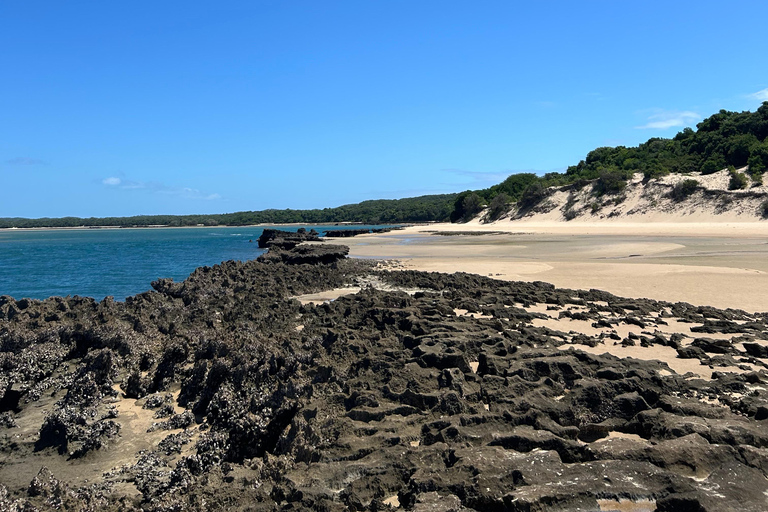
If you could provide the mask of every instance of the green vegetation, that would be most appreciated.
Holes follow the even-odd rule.
[[[693,179],[686,179],[682,181],[675,184],[670,192],[670,197],[675,201],[682,201],[692,195],[699,187],[699,182]]]
[[[728,188],[730,190],[739,190],[747,188],[749,184],[749,181],[747,177],[744,173],[739,172],[734,169],[729,169],[730,178]]]
[[[768,200],[766,200],[761,203],[760,208],[760,212],[763,218],[768,218]]]
[[[729,167],[738,168],[748,166],[748,173],[755,183],[761,182],[763,173],[768,169],[768,102],[764,102],[755,112],[731,112],[723,110],[699,123],[696,130],[685,128],[672,139],[652,138],[636,147],[602,147],[589,152],[584,160],[570,167],[563,173],[552,172],[541,176],[531,173],[516,174],[487,189],[451,194],[425,196],[395,200],[374,200],[332,208],[308,210],[268,210],[209,215],[112,217],[113,218],[0,219],[0,227],[138,226],[157,225],[181,226],[198,225],[240,225],[255,224],[360,222],[374,224],[431,221],[467,222],[489,204],[488,219],[501,218],[510,202],[517,202],[522,209],[533,207],[546,197],[548,187],[569,185],[576,190],[594,182],[596,196],[619,195],[626,185],[626,180],[637,172],[643,173],[646,180],[672,173],[713,173]],[[732,172],[730,188],[746,188],[749,182],[744,174]],[[680,189],[677,194],[691,193],[694,189]]]
[[[521,209],[526,209],[531,208],[540,202],[550,194],[547,188],[539,182],[534,182],[527,186],[523,192],[518,202]]]
[[[531,207],[531,202],[535,198],[533,192],[541,187],[572,185],[577,190],[589,183],[594,182],[596,196],[619,194],[632,174],[641,172],[646,180],[672,173],[700,172],[710,174],[732,166],[736,168],[749,166],[748,171],[753,180],[759,182],[768,166],[768,102],[764,102],[755,112],[731,112],[723,110],[699,123],[696,130],[685,128],[672,139],[652,138],[636,147],[600,147],[588,153],[585,159],[570,167],[563,173],[548,173],[541,177],[527,172],[511,176],[501,183],[484,190],[466,191],[464,195],[475,193],[484,201],[491,202],[497,194],[504,192],[521,207]],[[451,216],[454,221],[466,218],[455,211]],[[533,187],[530,194],[523,200],[523,193],[529,187]],[[689,188],[677,192],[688,193]],[[546,196],[537,193],[541,200]]]
[[[483,200],[476,192],[468,191],[459,195],[454,202],[454,209],[450,216],[451,222],[458,222],[467,221],[471,219],[481,211],[484,207]]]
[[[391,224],[409,222],[436,221],[447,221],[453,210],[456,194],[444,194],[394,200],[374,200],[332,208],[305,210],[267,210],[208,215],[163,215],[97,218],[79,218],[75,217],[31,219],[15,218],[0,218],[0,228],[107,226],[140,227],[158,225],[168,226],[223,225],[277,224],[288,223],[325,224],[339,222],[360,222],[368,224]]]
[[[594,191],[597,196],[602,196],[608,194],[617,194],[623,191],[631,174],[626,171],[610,170],[605,170],[600,173],[600,175],[595,184]]]
[[[508,195],[502,192],[494,197],[489,206],[487,216],[488,221],[494,221],[498,219],[508,211],[509,205],[511,201]]]

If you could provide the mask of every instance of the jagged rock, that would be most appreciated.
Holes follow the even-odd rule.
[[[258,248],[269,248],[273,246],[277,246],[282,249],[289,250],[302,242],[313,241],[313,242],[322,241],[315,230],[313,229],[308,232],[302,228],[295,232],[290,232],[269,228],[265,228],[259,238],[258,243]]]
[[[273,249],[263,255],[259,256],[258,261],[265,263],[285,263],[290,265],[309,264],[330,264],[345,258],[349,252],[349,247],[340,245],[322,244],[324,245],[301,245],[293,247],[289,250]]]
[[[378,271],[368,262],[337,257],[328,265],[321,254],[341,254],[330,246],[314,244],[285,249],[277,242],[261,260],[199,268],[183,282],[156,280],[153,290],[118,303],[70,297],[27,302],[0,298],[0,412],[26,429],[39,428],[37,440],[14,436],[21,430],[2,431],[3,471],[44,458],[54,459],[59,486],[50,487],[45,473],[32,485],[14,483],[15,502],[0,486],[0,507],[52,507],[47,496],[61,495],[61,509],[195,510],[251,507],[255,510],[390,510],[397,501],[403,510],[599,510],[598,500],[656,500],[658,510],[697,506],[707,510],[756,510],[768,476],[768,396],[761,388],[768,379],[756,360],[740,375],[731,367],[745,362],[730,348],[765,331],[767,316],[645,300],[633,301],[597,291],[559,290],[545,283],[509,283],[474,275]],[[620,318],[643,323],[649,331],[627,339],[643,345],[665,344],[715,367],[712,380],[669,374],[664,363],[582,352],[581,343],[600,345],[607,338],[574,335],[531,325],[545,314],[525,312],[519,305],[546,304],[567,316],[615,328]],[[744,328],[750,338],[686,346],[684,338],[648,332],[670,317],[728,330]],[[361,284],[422,290],[414,294],[368,288],[323,304],[301,304],[294,296]],[[104,463],[114,456],[122,461],[85,486],[72,487],[72,473],[92,462]],[[454,309],[464,309],[493,318],[455,315]]]
[[[701,338],[696,338],[691,344],[691,346],[699,348],[705,352],[723,354],[734,352],[733,348],[730,341],[721,339]]]
[[[743,346],[746,352],[751,356],[761,358],[768,358],[768,346],[761,345],[757,343],[752,343],[744,342]]]
[[[705,360],[709,358],[704,351],[700,347],[694,346],[689,346],[687,347],[682,347],[677,349],[678,355],[681,359],[700,359]]]
[[[370,233],[372,231],[369,229],[349,229],[345,230],[328,230],[324,231],[325,236],[330,237],[338,238],[339,237],[352,237],[364,234]]]

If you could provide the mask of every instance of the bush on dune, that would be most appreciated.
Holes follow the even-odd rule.
[[[674,185],[670,193],[670,197],[675,201],[682,201],[692,195],[699,187],[699,182],[693,179],[687,179],[682,181],[681,181]]]

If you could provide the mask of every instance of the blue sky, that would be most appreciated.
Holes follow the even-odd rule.
[[[95,216],[150,214],[220,213],[244,210],[329,207],[374,198],[394,198],[486,187],[515,172],[563,170],[600,145],[635,145],[651,137],[668,137],[719,110],[755,110],[768,96],[767,2],[668,2],[354,1],[135,1],[131,2],[3,0],[0,11],[0,217]]]

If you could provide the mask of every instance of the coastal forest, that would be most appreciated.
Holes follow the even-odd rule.
[[[394,200],[372,200],[331,208],[303,210],[275,209],[218,214],[188,215],[147,215],[128,217],[86,218],[71,217],[30,219],[22,218],[0,218],[0,228],[104,226],[114,227],[228,225],[300,223],[304,224],[348,222],[375,224],[440,221],[462,222],[471,219],[487,206],[490,221],[508,211],[510,203],[535,204],[546,196],[548,187],[574,184],[578,186],[597,180],[597,192],[619,191],[632,175],[641,172],[647,180],[668,174],[698,172],[710,174],[729,167],[732,171],[732,187],[747,188],[751,182],[759,182],[768,167],[768,102],[764,102],[755,112],[734,112],[722,110],[697,124],[696,129],[686,128],[670,139],[652,138],[636,147],[617,146],[596,148],[587,154],[585,159],[569,167],[563,173],[553,172],[539,176],[533,173],[513,174],[499,184],[480,190],[469,190],[455,194],[428,195]],[[736,173],[735,169],[747,167],[747,174]]]
[[[547,186],[583,185],[597,180],[597,193],[618,192],[633,174],[641,172],[647,180],[668,174],[698,172],[708,175],[729,167],[732,171],[734,188],[748,188],[750,181],[758,183],[768,167],[768,102],[764,102],[755,112],[733,112],[722,110],[698,123],[696,129],[686,128],[671,139],[652,138],[636,147],[617,146],[596,148],[577,164],[568,167],[564,173],[553,172],[538,176],[532,173],[513,174],[501,183],[484,190],[467,190],[456,196],[450,218],[454,222],[470,220],[485,207],[489,207],[488,217],[492,220],[507,211],[509,203],[518,202],[523,207],[537,203],[547,194]],[[749,176],[737,173],[734,169],[746,167]]]
[[[144,215],[127,217],[85,218],[73,217],[32,219],[20,218],[0,218],[0,228],[67,227],[141,227],[164,226],[176,227],[191,226],[238,226],[258,224],[331,224],[341,222],[357,222],[365,224],[392,224],[410,222],[425,222],[448,219],[452,213],[456,194],[442,194],[392,200],[372,200],[331,208],[302,210],[288,209],[272,209],[221,214],[181,215]]]

